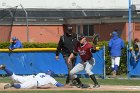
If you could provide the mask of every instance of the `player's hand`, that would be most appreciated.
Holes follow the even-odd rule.
[[[59,56],[56,56],[55,59],[58,60],[59,60]]]
[[[131,52],[133,49],[133,47],[128,48],[130,49]]]
[[[8,48],[10,52],[11,51],[14,49]]]
[[[100,47],[96,47],[96,50],[100,50]]]

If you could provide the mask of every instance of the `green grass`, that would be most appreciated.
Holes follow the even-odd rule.
[[[140,86],[140,79],[97,79],[101,86],[102,85],[122,85],[135,86]],[[0,77],[0,83],[7,83],[12,81],[7,77]],[[92,81],[88,78],[81,78],[81,81],[86,84],[92,84]],[[64,84],[65,84],[65,78],[56,78],[56,80]]]

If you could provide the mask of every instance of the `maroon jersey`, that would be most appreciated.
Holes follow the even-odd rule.
[[[77,43],[77,47],[76,45],[74,52],[78,52],[80,56],[83,61],[86,61],[91,59],[92,55],[91,49],[93,49],[93,47],[90,43],[86,42],[84,42],[86,43],[82,45],[79,43]]]

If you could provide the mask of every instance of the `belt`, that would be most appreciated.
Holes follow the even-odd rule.
[[[92,59],[91,57],[90,59],[84,60],[82,61],[86,62]]]

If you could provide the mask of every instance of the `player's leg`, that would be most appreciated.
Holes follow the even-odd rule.
[[[13,84],[12,87],[17,88],[24,88],[28,89],[33,88],[37,88],[38,84],[39,83],[35,80],[30,80],[27,82],[25,82],[21,84]]]
[[[35,76],[33,75],[22,76],[13,74],[11,77],[13,79],[18,82],[22,83],[27,82],[33,79]]]
[[[96,60],[92,59],[88,61],[87,61],[85,66],[85,70],[88,75],[89,75],[91,79],[94,83],[94,87],[93,85],[94,89],[96,87],[100,87],[100,85],[99,85],[95,76],[92,71],[93,66],[94,66],[95,61]]]
[[[76,73],[80,72],[80,71],[84,70],[84,65],[82,63],[78,63],[70,72],[70,76],[73,80],[77,81],[78,85],[78,87],[81,87],[82,83],[81,80],[77,77]]]
[[[66,79],[66,84],[69,84],[70,82],[70,72],[72,68],[72,63],[71,61],[69,65],[68,61],[67,63],[68,57],[64,57],[66,65],[67,65],[68,73],[68,75]]]
[[[116,73],[115,66],[115,57],[111,57],[111,61],[112,73],[112,77],[116,77]]]
[[[117,72],[118,70],[118,68],[120,64],[120,57],[115,57],[115,62],[114,71]]]

